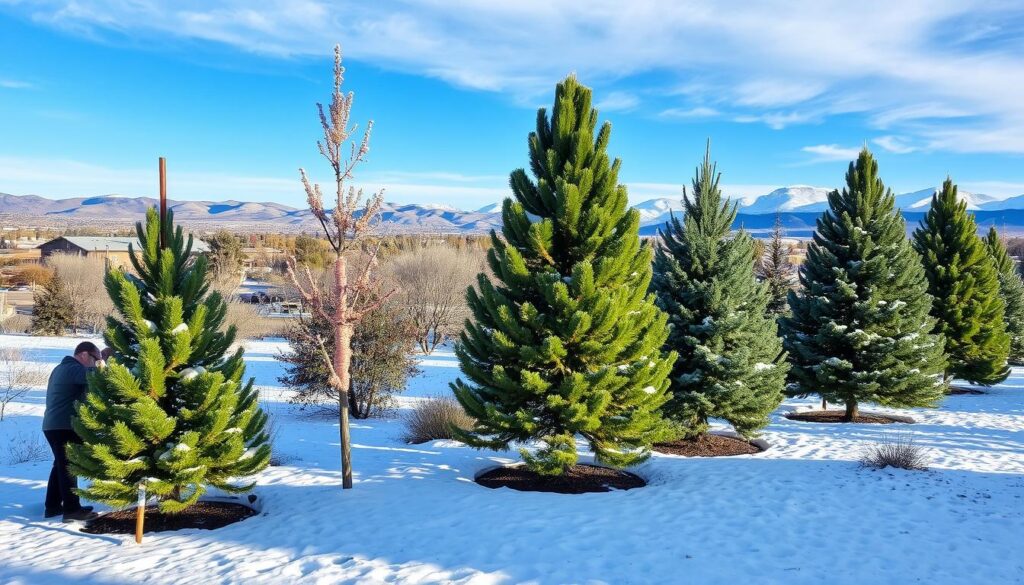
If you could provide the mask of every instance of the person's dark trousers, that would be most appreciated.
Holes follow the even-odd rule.
[[[45,509],[49,512],[63,511],[65,513],[73,512],[81,508],[80,498],[72,491],[77,488],[77,478],[69,473],[65,447],[69,443],[82,443],[74,430],[60,430],[45,430],[44,434],[54,455],[54,463],[49,477],[45,501]]]

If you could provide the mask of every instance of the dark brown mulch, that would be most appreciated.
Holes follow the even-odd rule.
[[[898,422],[902,422],[883,415],[862,413],[857,416],[851,421],[844,420],[846,413],[842,410],[835,410],[821,411],[792,412],[785,414],[785,417],[791,420],[806,422],[827,423],[842,423],[846,422],[876,424],[892,424]]]
[[[241,504],[213,501],[200,501],[180,513],[172,514],[163,513],[155,506],[147,506],[144,517],[144,533],[170,531],[193,528],[202,529],[216,529],[245,519],[258,514],[251,508]],[[82,528],[82,532],[97,534],[135,534],[136,508],[129,509],[102,514],[96,519],[89,522]]]
[[[949,395],[984,395],[985,392],[976,389],[958,386],[950,386],[948,392]]]
[[[703,457],[730,456],[759,453],[763,449],[745,440],[731,437],[712,434],[705,434],[692,438],[688,438],[666,443],[656,443],[652,449],[657,452],[690,457]]]
[[[646,482],[638,476],[624,471],[586,464],[576,464],[560,476],[544,476],[536,473],[521,465],[517,466],[501,467],[487,472],[477,477],[476,482],[488,488],[506,487],[520,491],[536,491],[566,494],[576,494],[631,489],[645,486]]]

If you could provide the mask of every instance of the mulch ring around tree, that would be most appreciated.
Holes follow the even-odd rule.
[[[960,386],[954,386],[950,385],[948,391],[948,395],[984,395],[985,392],[977,389]]]
[[[787,419],[804,422],[827,423],[844,423],[848,422],[864,424],[874,424],[915,423],[913,419],[907,416],[862,412],[855,416],[852,421],[845,421],[845,410],[816,410],[812,411],[790,412],[784,415]]]
[[[562,476],[544,476],[530,470],[524,465],[498,467],[477,476],[476,482],[481,485],[493,489],[505,487],[520,491],[534,491],[567,494],[577,494],[631,489],[645,486],[646,482],[638,476],[624,471],[587,464],[578,464],[571,467]]]
[[[757,453],[762,452],[763,448],[743,439],[713,434],[704,434],[696,437],[680,439],[672,442],[654,444],[652,449],[659,453],[691,457],[704,457],[731,456]]]
[[[200,501],[181,512],[172,514],[162,512],[155,506],[147,506],[144,517],[144,533],[171,531],[185,529],[216,529],[245,519],[258,514],[255,510],[242,504],[216,501]],[[82,528],[82,532],[94,534],[134,534],[136,523],[136,508],[132,508],[102,514],[96,519],[89,522]]]

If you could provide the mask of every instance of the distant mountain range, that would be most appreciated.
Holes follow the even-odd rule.
[[[146,210],[158,202],[152,198],[114,195],[53,199],[32,195],[0,195],[0,220],[8,224],[13,220],[33,225],[123,227],[140,219]],[[215,229],[220,226],[257,231],[279,230],[291,232],[316,230],[319,226],[308,210],[271,202],[227,201],[169,201],[177,220],[195,229]],[[761,196],[736,198],[739,208],[737,225],[756,233],[770,230],[777,212],[792,237],[804,237],[812,233],[818,215],[827,208],[828,189],[802,185],[779,188]],[[490,204],[474,211],[465,211],[443,205],[386,203],[382,211],[381,228],[391,233],[484,233],[501,226],[501,203]],[[961,191],[959,195],[975,213],[980,225],[986,229],[990,224],[1013,233],[1024,233],[1024,195],[1000,199],[987,195]],[[647,200],[633,206],[641,215],[641,233],[651,234],[670,217],[671,212],[680,213],[682,206],[681,195]],[[896,195],[896,202],[913,228],[928,208],[934,188]]]

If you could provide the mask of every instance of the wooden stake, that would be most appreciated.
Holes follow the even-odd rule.
[[[160,218],[160,236],[159,243],[161,249],[165,249],[166,245],[164,234],[164,229],[166,224],[167,206],[166,177],[166,159],[163,157],[159,157],[159,196],[160,204],[159,208]]]
[[[141,544],[143,535],[144,517],[146,501],[146,490],[144,484],[139,484],[138,492],[137,511],[136,525],[135,540],[137,544]]]

